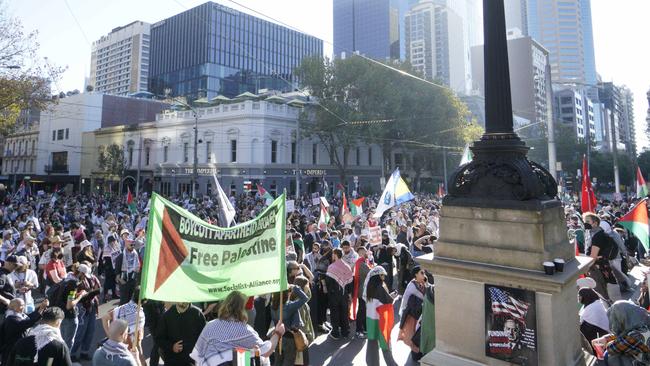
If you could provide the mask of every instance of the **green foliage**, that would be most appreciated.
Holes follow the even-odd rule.
[[[637,159],[637,163],[647,181],[650,174],[650,150],[646,150],[640,153]]]
[[[318,105],[302,114],[305,120],[314,120],[302,124],[304,136],[317,136],[330,155],[333,164],[339,168],[341,178],[345,180],[348,170],[346,157],[352,148],[361,143],[371,143],[381,145],[386,163],[395,148],[406,149],[413,154],[411,165],[419,176],[422,170],[431,165],[433,159],[440,160],[441,146],[452,147],[461,152],[466,141],[475,140],[483,132],[477,124],[468,122],[469,113],[465,105],[448,89],[429,84],[359,57],[354,56],[343,60],[339,59],[333,60],[314,58],[306,59],[295,71],[302,83],[318,101]],[[408,74],[414,73],[409,64],[389,64]]]
[[[63,69],[50,67],[37,56],[38,44],[36,40],[37,32],[25,33],[19,20],[9,17],[4,6],[4,2],[0,0],[0,134],[5,135],[12,132],[20,112],[25,109],[46,109],[50,103],[54,102],[50,94],[50,83],[58,79]]]
[[[111,145],[99,147],[98,164],[99,169],[104,172],[109,177],[121,177],[127,166],[124,150],[120,145],[112,144]]]

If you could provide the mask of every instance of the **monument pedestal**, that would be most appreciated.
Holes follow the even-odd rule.
[[[441,214],[441,237],[435,248],[435,255],[420,256],[417,261],[434,275],[435,287],[436,348],[421,359],[421,364],[440,366],[509,365],[509,363],[486,356],[486,329],[485,284],[535,291],[538,365],[556,365],[569,366],[586,364],[580,342],[576,280],[579,276],[587,271],[593,259],[587,257],[575,257],[573,248],[568,242],[562,208],[559,201],[539,202],[523,209],[507,208],[507,204],[500,208],[483,208],[447,205],[443,206]],[[564,271],[549,275],[544,274],[542,263],[560,257],[566,261]]]

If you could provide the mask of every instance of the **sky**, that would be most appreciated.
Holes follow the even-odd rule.
[[[40,55],[48,58],[50,64],[69,67],[55,88],[65,91],[84,88],[84,77],[89,74],[91,43],[114,28],[138,20],[153,23],[205,2],[204,0],[4,0],[8,3],[9,13],[21,20],[26,30],[39,30]],[[646,46],[650,33],[650,0],[592,0],[592,16],[596,57],[596,68],[604,81],[612,81],[618,85],[626,85],[633,91],[635,99],[635,123],[639,148],[650,146],[650,142],[645,134],[645,120],[648,107],[646,93],[650,87],[650,48]],[[332,0],[234,0],[255,10],[324,40],[326,56],[332,52]],[[242,11],[249,12],[229,0],[216,0],[216,2]]]

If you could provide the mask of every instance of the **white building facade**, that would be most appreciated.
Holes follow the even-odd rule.
[[[198,108],[198,140],[197,149],[198,195],[211,194],[214,189],[213,173],[217,176],[224,190],[230,194],[238,194],[243,192],[244,183],[250,183],[254,191],[257,182],[274,195],[281,194],[285,188],[290,194],[295,192],[296,173],[301,176],[301,193],[322,191],[322,181],[327,181],[331,190],[340,182],[338,169],[332,164],[327,150],[316,140],[303,139],[298,143],[295,138],[301,108],[266,101],[248,100],[241,102]],[[102,134],[120,134],[129,176],[135,177],[140,169],[141,182],[150,181],[152,189],[163,194],[190,193],[194,169],[194,131],[195,119],[192,111],[171,111],[156,115],[156,122],[144,123],[129,129],[111,127],[95,131],[96,143],[90,149],[98,150]],[[348,173],[344,186],[353,187],[355,175],[360,188],[366,192],[378,192],[382,153],[378,145],[361,145],[352,149],[348,157]],[[99,176],[84,177],[95,181]]]
[[[109,94],[122,95],[144,91],[148,90],[150,33],[150,24],[142,21],[136,21],[127,25],[113,29],[110,33],[93,42],[91,54],[91,68],[89,82],[95,90]]]

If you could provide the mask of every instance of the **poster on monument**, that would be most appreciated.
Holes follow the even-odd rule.
[[[485,300],[486,344],[486,356],[519,365],[538,366],[535,292],[521,289],[484,284]]]

